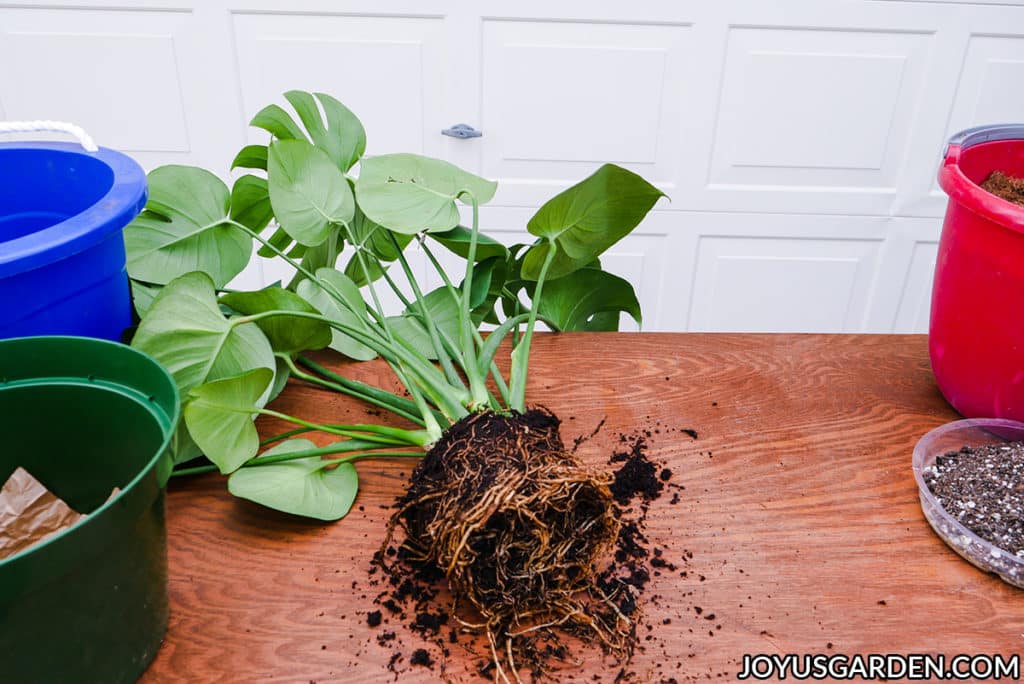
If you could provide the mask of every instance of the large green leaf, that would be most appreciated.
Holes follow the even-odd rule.
[[[165,284],[185,273],[201,271],[209,275],[216,287],[222,287],[245,268],[251,255],[253,241],[245,232],[224,222],[229,218],[230,195],[225,184],[214,175],[200,168],[171,165],[157,168],[148,174],[149,197],[144,211],[124,229],[128,273],[132,278],[154,284]]]
[[[467,260],[470,247],[472,231],[462,226],[457,226],[449,231],[429,233],[430,237],[437,241],[454,253]],[[481,261],[495,257],[507,258],[508,249],[498,241],[482,233],[478,233],[475,261]]]
[[[611,164],[605,164],[588,178],[560,193],[545,203],[529,221],[527,227],[530,233],[547,240],[526,252],[522,266],[523,278],[536,280],[549,250],[555,248],[556,252],[548,272],[548,278],[559,278],[585,266],[635,228],[664,193],[633,172]]]
[[[331,329],[326,323],[308,318],[277,315],[258,320],[256,323],[267,337],[275,353],[292,354],[308,350],[322,349],[331,343]],[[229,293],[221,298],[221,302],[242,314],[249,315],[278,310],[317,314],[318,310],[298,294],[277,286],[271,286],[258,291]]]
[[[275,363],[271,346],[261,330],[253,324],[232,325],[224,316],[219,307],[212,282],[207,274],[196,272],[181,276],[164,287],[152,302],[135,335],[131,345],[152,356],[171,373],[183,397],[196,387],[209,381],[231,377],[256,368],[274,369]]]
[[[305,279],[297,284],[297,293],[310,303],[326,317],[336,322],[369,332],[366,314],[360,315],[355,312],[365,312],[365,304],[357,286],[348,277],[332,268],[320,268],[315,273],[318,279],[328,284],[349,306],[344,306],[338,302],[332,294],[315,282]],[[377,357],[374,350],[336,329],[331,330],[330,348],[356,360],[369,360]]]
[[[495,183],[466,172],[445,161],[409,154],[390,154],[363,160],[356,186],[356,193],[361,210],[373,221],[395,232],[413,234],[422,231],[449,231],[459,224],[459,214],[455,200],[469,202],[462,194],[465,190],[472,194],[481,205],[492,198],[497,187]]]
[[[209,459],[225,474],[233,472],[258,453],[259,437],[253,421],[257,413],[257,403],[272,381],[274,372],[266,368],[258,368],[237,376],[209,382],[193,389],[190,393],[183,409],[183,416],[191,436]]]
[[[613,331],[618,329],[619,312],[628,312],[639,325],[642,321],[639,303],[632,287],[628,281],[601,270],[585,268],[564,277],[545,283],[540,300],[537,304],[538,315],[561,331]]]
[[[316,100],[307,92],[294,90],[285,93],[285,98],[292,104],[315,145],[326,152],[331,159],[341,170],[346,171],[361,157],[365,150],[366,140],[365,131],[360,121],[351,111],[335,98],[323,93],[315,93]],[[317,99],[323,108],[326,119],[325,123],[317,106]]]
[[[340,519],[349,512],[358,491],[358,475],[352,463],[343,463],[335,467],[328,466],[317,456],[239,469],[228,480],[228,490],[234,495],[283,512],[328,521]],[[290,453],[316,448],[310,440],[294,439],[282,443],[267,451],[262,456]]]
[[[248,173],[238,178],[232,187],[230,217],[234,220],[246,226],[256,233],[260,233],[269,223],[274,216],[270,200],[267,180]]]
[[[319,245],[327,239],[334,224],[351,222],[354,210],[354,201],[351,189],[343,174],[323,151],[302,140],[279,140],[270,145],[268,160],[268,178],[270,199],[276,217],[282,228],[298,242],[307,246]]]

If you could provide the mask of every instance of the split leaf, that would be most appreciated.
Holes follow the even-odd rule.
[[[274,372],[265,368],[259,368],[236,376],[207,383],[192,390],[183,409],[183,416],[189,432],[197,444],[224,475],[233,472],[258,453],[259,437],[253,421],[258,411],[257,403],[272,381]]]
[[[328,521],[340,519],[348,513],[355,499],[359,486],[357,470],[350,462],[332,467],[316,456],[266,465],[256,465],[238,470],[228,478],[228,490],[234,495],[283,512]],[[284,442],[265,452],[262,456],[299,452],[315,448],[312,442],[302,439],[293,439]]]
[[[147,175],[149,197],[144,211],[124,229],[128,272],[132,278],[154,284],[165,284],[186,273],[201,271],[209,276],[216,287],[222,287],[244,269],[250,258],[252,250],[251,236],[224,221],[229,218],[230,195],[226,185],[214,174],[196,167],[170,165],[157,168]]]

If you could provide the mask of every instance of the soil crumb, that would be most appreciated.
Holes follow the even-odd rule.
[[[1000,171],[994,171],[989,176],[979,187],[1000,198],[1024,207],[1024,179],[1013,177],[1006,174]]]

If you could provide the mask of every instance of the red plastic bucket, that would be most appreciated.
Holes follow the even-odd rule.
[[[959,133],[950,140],[939,174],[939,183],[949,198],[935,266],[929,337],[931,363],[940,390],[951,405],[965,417],[994,417],[1024,420],[1024,208],[988,193],[978,186],[996,169],[1014,177],[1024,177],[1024,125],[998,125],[975,128]]]

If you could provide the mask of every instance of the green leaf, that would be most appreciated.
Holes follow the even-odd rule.
[[[161,289],[159,286],[153,286],[138,282],[134,280],[130,280],[130,286],[133,303],[136,313],[141,318],[145,316],[146,312]]]
[[[467,259],[469,251],[472,231],[462,226],[457,226],[449,231],[429,233],[429,236],[460,257]],[[508,249],[498,241],[482,233],[478,233],[476,253],[476,261],[481,261],[495,257],[507,258]]]
[[[493,257],[475,265],[470,295],[470,305],[475,319],[482,319],[493,310],[495,302],[502,291],[507,273],[507,266],[506,259],[502,257]]]
[[[366,306],[357,286],[348,277],[332,268],[320,268],[315,273],[318,279],[325,282],[341,295],[342,299],[348,303],[349,307],[343,306],[326,290],[319,283],[306,279],[298,283],[297,292],[327,318],[339,323],[369,332],[369,326],[365,315],[358,315],[353,312],[365,312]],[[356,360],[369,360],[377,357],[375,351],[336,329],[332,329],[330,348]]]
[[[415,234],[421,231],[449,231],[459,224],[459,214],[455,203],[464,191],[470,192],[481,205],[493,197],[497,184],[464,171],[445,161],[409,154],[389,154],[362,160],[359,178],[356,183],[356,193],[360,207],[371,220],[397,233]]]
[[[265,130],[279,140],[306,140],[305,136],[287,112],[275,103],[264,108],[250,121],[250,125]]]
[[[259,447],[259,436],[253,421],[258,412],[257,403],[272,381],[274,372],[266,368],[258,368],[234,377],[209,382],[193,389],[183,409],[183,415],[190,434],[209,460],[213,462],[224,475],[233,472],[255,456]]]
[[[238,153],[232,162],[230,169],[241,168],[260,169],[265,171],[267,167],[267,145],[247,145]]]
[[[291,374],[290,369],[286,362],[279,355],[276,360],[276,370],[273,382],[271,386],[267,403],[271,402],[279,396],[286,386]]]
[[[378,279],[384,274],[385,264],[395,261],[412,240],[412,235],[392,232],[371,220],[357,207],[353,221],[350,227],[350,233],[354,245],[364,247],[367,252],[361,261],[355,253],[351,256],[344,272],[360,287]],[[366,262],[366,269],[369,273],[369,279],[364,272],[362,261]]]
[[[256,324],[264,333],[276,353],[293,354],[308,350],[322,349],[331,343],[331,328],[324,322],[308,318],[277,315],[257,320]],[[229,293],[221,298],[221,302],[242,314],[251,315],[275,310],[292,311],[315,314],[321,313],[298,294],[277,286],[271,286],[258,291]]]
[[[271,144],[268,159],[268,178],[271,204],[279,224],[298,242],[307,246],[315,246],[326,241],[334,223],[351,223],[355,207],[351,189],[343,174],[323,151],[302,140],[281,140]]]
[[[640,306],[632,286],[628,281],[601,270],[585,268],[564,277],[546,282],[540,300],[537,304],[537,312],[545,321],[563,331],[614,331],[618,329],[619,312],[628,312],[639,325],[642,321]]]
[[[353,465],[347,462],[333,467],[325,466],[325,461],[316,456],[290,461],[242,468],[228,478],[228,491],[234,495],[283,512],[328,521],[340,519],[349,512],[358,491],[358,474]],[[262,456],[303,451],[316,447],[309,440],[293,439],[284,442],[265,452]]]
[[[138,327],[132,346],[152,356],[172,374],[182,396],[186,396],[192,389],[209,381],[232,377],[257,368],[275,369],[275,362],[272,349],[264,334],[255,324],[234,325],[225,318],[219,307],[212,282],[207,274],[195,272],[180,277],[168,284],[156,297]]]
[[[459,305],[451,296],[446,287],[441,287],[425,294],[421,302],[433,320],[442,339],[446,338],[457,347],[459,342]],[[430,336],[416,301],[399,316],[389,317],[387,320],[394,334],[406,341],[428,360],[437,358]]]
[[[664,193],[636,174],[615,165],[605,164],[588,178],[557,195],[544,204],[528,222],[527,229],[531,234],[547,239],[544,243],[531,248],[525,255],[521,274],[527,279],[536,280],[550,248],[558,249],[548,272],[548,278],[553,279],[566,275],[585,266],[635,228]]]
[[[285,252],[293,243],[291,236],[282,228],[278,227],[267,241],[281,252]],[[277,257],[277,253],[266,245],[262,245],[257,253],[260,257],[269,258]]]
[[[216,287],[222,287],[245,268],[252,252],[251,237],[243,231],[224,222],[229,216],[230,195],[226,186],[219,178],[205,170],[193,167],[171,165],[157,168],[148,174],[149,197],[145,210],[124,229],[128,273],[132,278],[155,284],[165,284],[185,273],[201,271],[209,275]]]
[[[294,107],[314,144],[325,152],[342,171],[348,171],[365,151],[366,139],[364,127],[357,117],[339,101],[329,95],[322,93],[314,93],[323,109],[326,120],[325,125],[313,96],[306,92],[296,90],[285,93],[285,97]]]
[[[260,233],[267,226],[274,215],[270,201],[267,180],[247,173],[236,180],[231,192],[231,199],[230,218],[246,226],[256,233]]]

